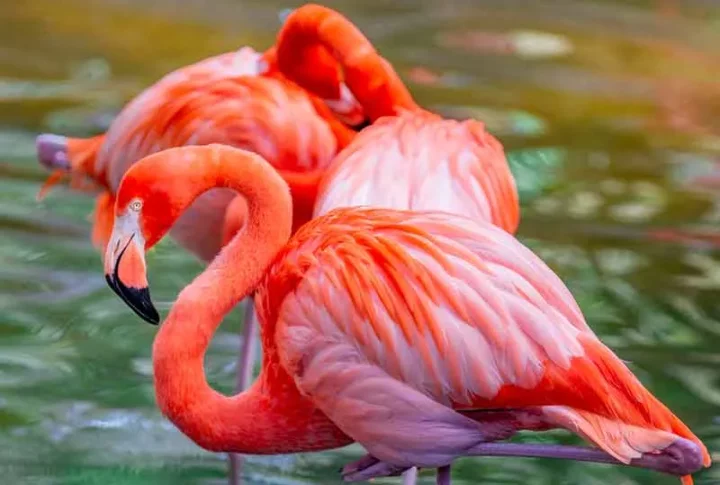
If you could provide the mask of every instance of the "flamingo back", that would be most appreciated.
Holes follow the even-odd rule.
[[[259,75],[264,67],[258,54],[249,47],[239,51],[213,57],[169,74],[131,101],[112,124],[97,157],[96,170],[106,177],[108,187],[114,192],[128,168],[135,162],[152,153],[176,146],[219,143],[246,149],[260,154],[277,169],[304,172],[320,169],[328,165],[338,150],[338,143],[330,126],[319,114],[310,96],[294,84],[274,75]],[[227,189],[214,189],[199,197],[173,228],[172,234],[182,246],[204,260],[209,260],[222,248],[223,236],[222,229],[227,220],[225,213],[235,193]],[[244,213],[232,213],[236,227],[244,220]]]
[[[249,48],[244,48],[239,51],[210,58],[169,74],[130,102],[113,123],[98,156],[98,171],[106,171],[110,187],[114,190],[130,164],[151,153],[175,146],[206,144],[211,142],[228,144],[260,153],[277,168],[292,170],[307,170],[326,166],[337,151],[337,144],[329,127],[317,113],[308,95],[294,84],[274,77],[259,76],[262,68],[259,55]]]
[[[439,210],[462,215],[478,220],[488,220],[510,232],[515,232],[519,221],[519,204],[514,179],[507,163],[502,145],[486,131],[482,123],[472,120],[465,121],[445,120],[431,113],[408,112],[398,117],[382,118],[359,134],[334,160],[321,184],[314,213],[316,217],[338,207],[370,206],[403,210]]]

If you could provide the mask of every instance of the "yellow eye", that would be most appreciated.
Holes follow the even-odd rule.
[[[129,204],[129,208],[134,211],[137,212],[142,208],[142,201],[138,200],[134,200]]]

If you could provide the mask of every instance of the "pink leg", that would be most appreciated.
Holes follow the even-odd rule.
[[[402,485],[415,485],[417,481],[418,468],[414,467],[404,471],[403,476]]]
[[[370,455],[366,455],[359,460],[350,463],[343,467],[341,474],[344,481],[348,482],[365,481],[373,478],[393,476],[397,476],[407,471],[416,470],[416,468],[408,468],[394,465],[381,461]]]
[[[484,456],[561,459],[577,461],[624,465],[611,456],[599,449],[577,446],[544,444],[496,443],[480,443],[466,452],[465,456]],[[701,454],[698,445],[688,440],[680,438],[659,454],[646,454],[632,461],[628,466],[648,469],[678,476],[692,475],[703,467]],[[361,481],[373,478],[397,475],[402,468],[379,461],[369,455],[346,467],[343,471],[344,481]],[[437,485],[449,484],[449,465],[438,468]]]
[[[599,449],[577,446],[541,444],[498,443],[481,443],[468,450],[467,456],[493,456],[549,458],[620,465],[624,464]],[[700,470],[703,466],[702,454],[697,444],[683,438],[678,438],[675,442],[659,453],[655,454],[648,453],[637,459],[633,460],[628,466],[649,469],[677,476],[690,475]]]
[[[451,469],[450,465],[445,465],[447,466],[439,467],[437,470],[436,485],[451,485]]]
[[[355,347],[346,343],[330,343],[322,339],[304,339],[294,351],[301,355],[303,366],[295,378],[300,390],[312,396],[315,404],[344,432],[365,448],[376,461],[365,470],[342,471],[344,480],[367,480],[375,476],[388,476],[414,467],[429,468],[445,467],[462,456],[518,456],[565,459],[616,464],[621,464],[600,449],[536,444],[495,443],[510,437],[519,429],[548,429],[548,425],[534,409],[459,413],[389,375],[360,355]],[[678,438],[661,453],[645,455],[631,462],[631,466],[646,468],[681,476],[693,474],[703,467],[703,457],[699,446],[686,439]],[[282,339],[293,345],[298,339]]]
[[[252,299],[248,299],[246,305],[243,323],[241,349],[238,357],[237,368],[236,393],[245,390],[251,382],[253,375],[253,369],[255,353],[255,343],[257,331],[257,326],[255,320],[254,306]],[[242,456],[231,452],[228,456],[229,466],[229,485],[240,485],[242,482],[242,470],[243,460]]]
[[[546,458],[624,465],[600,449],[578,446],[484,442],[476,445],[466,451],[463,456],[490,456]],[[688,475],[696,472],[702,468],[702,455],[698,446],[689,440],[681,438],[660,453],[648,454],[634,460],[626,466],[644,468],[679,476]],[[525,410],[481,411],[466,413],[484,430],[489,442],[511,437],[516,430],[523,429],[542,431],[550,428],[533,408]],[[376,477],[397,475],[399,467],[381,462],[372,456],[368,455],[345,468],[342,475],[346,481],[366,480]],[[439,467],[438,471],[437,484],[450,484],[449,471]]]
[[[240,353],[238,357],[237,370],[236,393],[246,389],[252,381],[253,375],[253,368],[255,360],[255,352],[258,327],[255,318],[254,305],[252,299],[248,299],[245,310],[243,323],[242,338]]]

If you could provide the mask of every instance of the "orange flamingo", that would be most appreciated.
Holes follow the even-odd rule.
[[[96,201],[93,232],[93,243],[104,249],[112,227],[115,190],[127,168],[144,156],[169,147],[188,145],[202,145],[215,142],[246,148],[261,154],[283,173],[294,194],[294,222],[297,228],[311,217],[320,172],[355,133],[344,124],[361,124],[365,116],[345,87],[336,97],[322,101],[308,94],[282,76],[276,68],[274,47],[261,55],[247,47],[238,51],[213,57],[170,73],[139,95],[126,106],[105,134],[87,139],[69,138],[46,134],[37,137],[37,150],[40,161],[55,171],[41,191],[41,195],[64,173],[70,172],[74,187],[85,180],[101,192]],[[219,188],[200,197],[173,229],[173,234],[181,245],[208,262],[244,223],[246,212],[245,201],[230,190]],[[251,379],[255,328],[252,304],[246,305],[243,332],[243,348],[239,354],[237,387],[242,390]],[[332,59],[323,60],[323,52],[319,50],[314,62],[319,69],[324,62],[332,62],[325,75],[339,76]],[[238,467],[240,462],[234,461],[230,466]]]
[[[172,72],[136,97],[123,109],[106,134],[86,139],[70,138],[49,134],[40,135],[37,140],[38,157],[43,164],[56,171],[41,194],[65,172],[70,172],[76,184],[84,178],[103,191],[97,202],[92,240],[103,250],[112,224],[113,194],[128,166],[150,153],[174,146],[222,143],[249,149],[261,154],[279,170],[289,172],[298,190],[294,190],[297,228],[310,218],[315,194],[308,183],[298,176],[326,166],[339,149],[346,145],[354,135],[353,131],[339,121],[325,105],[280,75],[275,65],[274,47],[262,55],[247,47],[235,52],[222,54]],[[216,192],[198,202],[172,232],[180,244],[205,261],[209,261],[222,246],[224,208],[234,196],[227,191],[222,195]],[[331,103],[339,118],[356,121],[363,114],[345,87]],[[240,226],[245,212],[238,206],[234,226]],[[316,66],[323,62],[322,57],[315,56]]]
[[[277,61],[279,69],[288,77],[307,89],[325,98],[338,97],[342,91],[341,86],[333,76],[307,68],[318,51],[323,49],[339,63],[343,70],[345,82],[373,124],[362,131],[335,159],[322,179],[313,216],[321,215],[337,207],[369,205],[376,207],[417,210],[442,210],[480,220],[488,220],[510,232],[516,231],[519,220],[519,207],[517,190],[500,142],[487,132],[483,124],[475,120],[457,121],[444,119],[419,107],[390,64],[378,54],[366,37],[348,20],[336,11],[309,3],[290,14],[278,36]]]
[[[379,56],[367,38],[347,19],[336,11],[317,5],[309,4],[292,11],[278,35],[277,48],[277,65],[283,74],[321,97],[338,97],[349,88],[373,124],[365,128],[334,160],[321,179],[314,215],[320,216],[337,207],[368,206],[410,210],[441,210],[495,223],[510,232],[516,232],[519,220],[519,205],[516,187],[501,144],[486,131],[483,124],[472,119],[462,122],[446,120],[419,107],[389,63]],[[336,72],[343,68],[346,87],[334,73],[313,70],[311,61],[319,52],[337,61]],[[412,469],[405,474],[405,485],[414,484],[416,471]],[[325,62],[324,66],[332,67],[332,62]]]
[[[260,156],[223,145],[173,148],[147,157],[129,169],[118,190],[114,226],[104,263],[108,283],[124,300],[148,316],[156,315],[147,286],[144,257],[196,198],[218,186],[234,188],[248,203],[247,225],[179,296],[157,335],[153,348],[154,383],[159,408],[183,433],[207,450],[267,454],[322,450],[358,441],[370,454],[342,469],[345,481],[397,474],[410,467],[438,467],[438,484],[449,484],[449,465],[459,456],[533,456],[628,464],[682,476],[685,484],[693,483],[690,474],[710,464],[710,456],[701,441],[639,382],[627,367],[592,333],[567,287],[541,260],[505,231],[488,222],[437,211],[417,212],[367,208],[339,208],[309,222],[291,237],[292,203],[287,183]],[[228,398],[208,386],[202,364],[210,340],[225,315],[248,294],[255,294],[264,352],[261,375],[248,390]],[[522,429],[540,430],[559,427],[570,429],[602,449],[555,445],[496,443]]]

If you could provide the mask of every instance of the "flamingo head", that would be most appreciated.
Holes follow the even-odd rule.
[[[324,102],[333,113],[339,120],[350,128],[358,132],[371,124],[362,107],[345,83],[340,83],[339,88],[339,95],[336,99],[329,98],[323,99]]]
[[[145,253],[161,239],[169,230],[176,218],[175,202],[167,191],[162,190],[160,181],[170,176],[164,173],[165,166],[157,163],[151,163],[153,158],[163,157],[156,154],[140,161],[132,166],[123,178],[117,192],[112,233],[107,245],[104,257],[104,268],[106,280],[111,288],[135,313],[148,322],[154,324],[159,324],[159,315],[151,300],[148,285]]]
[[[105,275],[107,283],[119,297],[138,315],[151,324],[159,324],[159,315],[152,302],[148,286],[145,258],[146,239],[141,229],[140,221],[143,202],[140,198],[136,198],[130,202],[120,215],[116,215],[113,228],[104,259]]]

